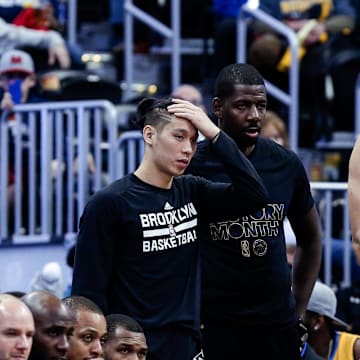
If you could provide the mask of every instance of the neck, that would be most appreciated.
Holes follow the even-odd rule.
[[[147,166],[143,163],[141,163],[137,170],[134,173],[138,178],[144,182],[153,186],[154,186],[165,189],[170,189],[172,185],[173,177],[173,176],[163,173],[159,171],[153,166]]]
[[[309,343],[314,349],[316,353],[325,359],[330,359],[330,355],[331,355],[333,344],[333,340],[330,336],[330,334],[324,334],[326,333],[321,334],[319,333],[315,336],[316,335],[311,336],[313,337],[312,341],[309,341]]]

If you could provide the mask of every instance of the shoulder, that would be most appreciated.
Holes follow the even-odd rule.
[[[262,138],[260,137],[257,142],[254,152],[251,156],[256,162],[270,165],[275,166],[282,166],[290,164],[301,164],[299,157],[292,151],[280,145],[269,139]]]
[[[112,203],[116,199],[121,196],[125,194],[135,183],[131,175],[127,175],[122,178],[115,181],[94,193],[94,195],[90,199],[89,203]]]

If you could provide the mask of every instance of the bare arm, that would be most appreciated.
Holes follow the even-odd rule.
[[[63,39],[59,33],[51,30],[49,31],[35,30],[7,23],[0,18],[0,50],[4,51],[8,49],[23,46],[31,46],[46,49],[49,51],[49,64],[53,64],[57,59],[61,68],[68,68],[70,65],[70,57]]]
[[[350,217],[351,230],[352,234],[352,241],[353,247],[356,257],[358,264],[360,264],[360,138],[358,138],[353,149],[350,159],[349,164],[348,192],[349,205]]]
[[[354,346],[354,350],[353,348],[354,354],[354,359],[356,360],[360,360],[360,337],[355,341]]]
[[[293,289],[296,301],[297,314],[303,317],[315,282],[318,277],[321,261],[322,248],[321,239],[321,230],[319,218],[315,205],[314,205],[305,216],[300,219],[289,219],[293,228],[294,232],[296,236],[297,244],[293,267]]]

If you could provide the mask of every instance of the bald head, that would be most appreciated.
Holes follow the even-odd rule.
[[[57,296],[43,291],[36,291],[25,295],[22,299],[32,312],[35,322],[36,328],[33,347],[30,355],[30,359],[43,360],[58,358],[65,358],[69,346],[68,339],[71,335],[73,330],[74,319],[70,312]]]
[[[0,294],[0,360],[8,360],[21,358],[26,360],[29,356],[33,340],[35,328],[32,314],[26,305],[20,300],[12,295],[4,294]]]
[[[189,84],[183,84],[178,87],[171,92],[171,97],[186,100],[194,104],[203,108],[204,109],[203,99],[202,95],[198,89],[194,86]]]

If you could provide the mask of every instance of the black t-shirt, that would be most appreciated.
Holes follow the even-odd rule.
[[[267,139],[259,138],[254,151],[249,158],[260,176],[268,191],[270,200],[265,208],[248,216],[220,216],[202,229],[204,233],[201,240],[202,272],[202,319],[206,325],[208,321],[233,323],[242,326],[284,326],[295,321],[295,301],[291,289],[291,275],[287,263],[283,227],[283,221],[286,215],[289,219],[305,216],[314,204],[305,170],[299,158],[292,152]],[[211,150],[207,141],[198,145],[198,149],[188,169],[189,173],[202,176],[208,179],[221,182],[228,181],[228,173]]]
[[[213,148],[224,160],[231,175],[232,183],[212,183],[202,178],[191,176],[175,177],[171,189],[162,189],[145,183],[132,174],[128,175],[95,194],[87,205],[81,218],[74,267],[72,294],[85,296],[91,299],[101,307],[105,313],[123,313],[133,317],[148,331],[163,326],[178,326],[199,331],[200,297],[200,280],[198,235],[198,222],[211,217],[217,211],[229,214],[246,213],[251,209],[260,209],[267,201],[266,191],[251,164],[237,149],[235,143],[222,132]]]

